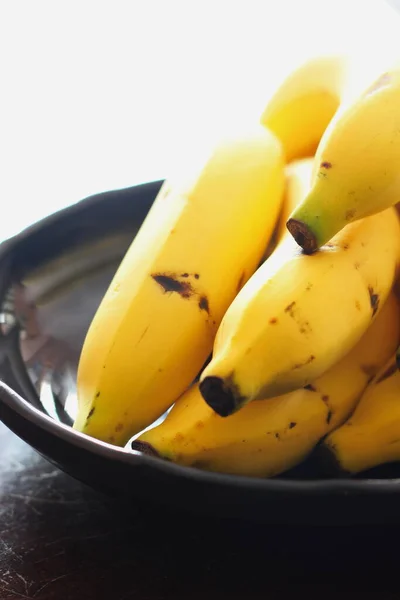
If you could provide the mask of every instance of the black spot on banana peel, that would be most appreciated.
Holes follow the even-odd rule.
[[[90,419],[94,413],[95,411],[95,407],[92,407],[90,410],[86,419],[86,425],[87,425]],[[96,395],[96,399],[99,395],[99,391]]]
[[[322,163],[321,161],[320,168],[323,168],[328,169],[332,168],[332,163],[331,163],[327,161],[323,161]]]
[[[207,404],[221,417],[226,417],[231,415],[241,408],[247,402],[247,398],[241,395],[237,386],[233,380],[233,375],[224,379],[214,376],[207,377],[200,383],[199,388],[202,395]]]
[[[198,292],[188,280],[182,281],[178,277],[187,279],[190,275],[186,271],[180,275],[180,276],[174,273],[157,273],[150,275],[161,287],[165,293],[178,293],[182,298],[187,299],[198,296],[199,297],[198,304],[200,310],[204,310],[207,314],[210,314],[209,302],[207,296]],[[193,274],[194,279],[199,279],[201,277],[197,272]]]
[[[287,228],[292,236],[295,240],[298,245],[303,249],[304,253],[311,254],[317,250],[318,246],[316,237],[312,231],[308,228],[306,224],[298,220],[291,218],[286,223]]]
[[[369,285],[368,290],[370,297],[370,301],[372,312],[372,316],[375,316],[379,306],[379,301],[380,299],[378,294],[376,294],[371,286],[370,287]]]
[[[293,310],[297,302],[293,301],[283,310],[286,312],[288,312],[293,318]]]
[[[162,287],[165,293],[169,292],[173,292],[178,293],[181,297],[186,298],[190,298],[194,293],[193,287],[189,281],[181,281],[178,279],[176,274],[168,273],[157,273],[151,275],[154,280]]]
[[[207,296],[203,295],[199,298],[198,306],[199,305],[200,310],[204,310],[205,311],[209,314],[210,310],[209,309],[209,304]]]
[[[309,364],[315,360],[315,356],[314,355],[310,355],[310,357],[303,362],[294,364],[292,368],[294,370],[298,369]]]

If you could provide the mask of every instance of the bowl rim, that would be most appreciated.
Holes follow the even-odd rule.
[[[261,493],[294,494],[302,496],[323,496],[336,494],[349,495],[367,495],[400,494],[400,478],[365,479],[335,478],[313,480],[262,478],[208,471],[180,465],[161,458],[143,454],[135,450],[112,445],[77,431],[71,427],[55,420],[38,409],[0,379],[0,410],[2,402],[10,410],[39,430],[58,438],[75,447],[104,458],[120,461],[126,464],[141,465],[152,470],[156,474],[170,475],[180,479],[190,479],[200,484],[211,484],[232,488],[244,488]],[[158,189],[165,180],[160,178],[126,187],[96,193],[68,205],[27,226],[18,233],[0,242],[0,262],[5,261],[14,248],[32,234],[52,224],[65,215],[91,205],[119,193],[139,192],[146,189]],[[21,436],[15,431],[15,435]]]
[[[137,451],[112,445],[91,437],[55,420],[32,405],[5,383],[0,380],[0,401],[24,420],[28,421],[38,429],[62,439],[66,443],[101,457],[130,464],[141,464],[157,472],[181,478],[190,478],[202,484],[210,483],[232,487],[246,488],[256,491],[295,494],[304,496],[311,495],[325,495],[341,493],[345,495],[356,494],[376,494],[395,493],[400,494],[400,479],[373,479],[355,480],[343,478],[312,480],[269,479],[207,471],[176,464],[158,457],[148,456]]]

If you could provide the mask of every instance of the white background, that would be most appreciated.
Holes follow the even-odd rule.
[[[166,176],[187,160],[211,135],[249,119],[257,119],[271,91],[293,66],[311,54],[344,51],[357,53],[366,64],[383,56],[400,56],[400,15],[393,7],[398,0],[269,0],[113,0],[107,2],[84,0],[0,0],[0,239],[13,234],[33,220],[92,193]]]

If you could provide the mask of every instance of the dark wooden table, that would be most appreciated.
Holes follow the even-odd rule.
[[[152,506],[127,505],[105,497],[60,472],[0,424],[0,600],[28,599],[43,600],[161,600],[165,598],[190,600],[224,598],[283,600],[298,595],[301,590],[307,598],[341,599],[374,598],[385,600],[400,598],[400,584],[396,581],[400,548],[399,530],[387,528],[315,529],[263,526],[242,522],[219,521],[179,514]]]

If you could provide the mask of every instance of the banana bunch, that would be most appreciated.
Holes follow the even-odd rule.
[[[354,70],[345,56],[311,58],[281,82],[253,129],[211,146],[207,155],[179,177],[165,181],[148,215],[120,265],[91,323],[80,357],[77,383],[79,408],[75,429],[110,443],[129,447],[185,465],[219,472],[266,477],[276,476],[303,461],[317,445],[322,455],[352,474],[388,460],[400,459],[400,418],[396,419],[395,395],[400,382],[395,355],[400,342],[400,309],[397,283],[400,258],[400,221],[394,205],[400,200],[400,189],[395,166],[400,163],[400,71],[393,68],[366,85],[364,76],[355,84]]]
[[[252,402],[229,418],[220,417],[204,403],[197,383],[179,398],[165,419],[160,425],[145,432],[132,444],[133,448],[149,454],[158,455],[183,465],[234,474],[270,477],[277,475],[295,466],[307,457],[322,437],[343,423],[353,411],[361,394],[373,376],[394,352],[400,336],[400,305],[395,295],[391,293],[377,318],[358,343],[344,358],[311,384],[295,391],[269,400]],[[397,452],[400,458],[400,439],[398,439]],[[400,393],[400,376],[397,380],[397,389]],[[400,408],[397,415],[400,423]]]

